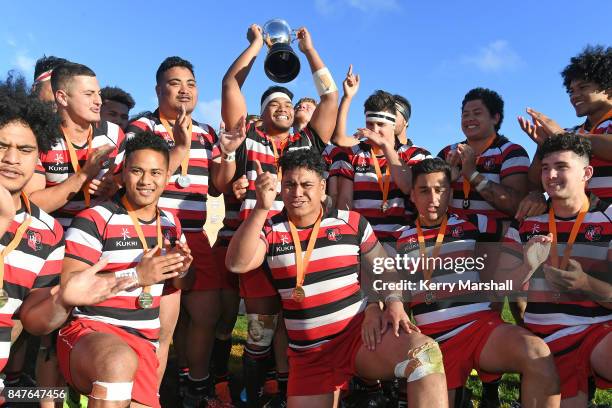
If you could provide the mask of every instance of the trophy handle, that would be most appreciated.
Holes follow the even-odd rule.
[[[297,36],[298,30],[294,29],[291,29],[291,42],[293,42],[297,40]]]

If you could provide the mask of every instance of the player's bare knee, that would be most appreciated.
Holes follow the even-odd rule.
[[[124,344],[117,343],[111,346],[102,347],[94,353],[92,360],[93,365],[96,369],[96,374],[95,379],[100,381],[109,382],[119,382],[132,381],[135,375],[138,365],[138,356],[130,347]]]

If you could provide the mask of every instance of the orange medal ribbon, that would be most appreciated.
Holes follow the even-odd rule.
[[[62,132],[64,136],[65,142],[67,148],[69,153],[70,159],[74,172],[77,173],[81,168],[77,156],[76,151],[72,143],[67,136],[67,129],[62,126]],[[83,185],[82,190],[84,194],[85,207],[90,207],[90,206],[89,181]],[[87,141],[88,145],[87,152],[85,159],[86,161],[91,152],[92,146],[93,132],[93,128],[90,124],[89,131]]]
[[[139,221],[135,213],[133,208],[124,195],[121,200],[121,201],[130,217],[145,252],[149,250],[149,248]],[[139,297],[139,302],[142,308],[146,308],[150,307],[149,301],[152,303],[152,298],[150,294],[150,286],[144,287],[140,296]],[[159,209],[156,210],[157,245],[161,249],[163,245],[163,237],[161,228],[160,213]]]
[[[469,208],[470,204],[469,203],[469,194],[471,189],[471,185],[469,180],[464,177],[462,187],[464,196],[463,207],[465,209]],[[490,137],[481,153],[475,157],[476,166],[478,165],[478,161],[481,155],[487,151],[491,146],[497,137],[497,134]]]
[[[429,268],[429,262],[427,262],[427,256],[425,238],[420,223],[417,217],[416,221],[418,244],[419,242],[419,250],[421,258],[425,264],[423,268],[423,276],[425,280],[430,280],[433,274],[433,268]],[[447,216],[445,215],[440,226],[431,256],[435,260],[439,255],[446,231],[447,223]],[[435,296],[431,291],[425,295],[426,303],[429,304],[435,301]]]
[[[379,187],[382,193],[382,199],[381,210],[383,213],[387,211],[389,207],[388,204],[388,196],[391,178],[390,175],[390,165],[387,163],[384,180],[383,177],[378,159],[373,148],[371,152],[373,161]]]
[[[552,205],[549,210],[549,232],[553,235],[553,240],[550,251],[550,255],[552,266],[560,269],[565,270],[569,261],[570,254],[581,225],[589,208],[590,204],[588,198],[586,198],[580,211],[577,216],[573,226],[572,227],[568,241],[567,241],[565,250],[560,265],[557,249],[557,233],[554,210]]]
[[[292,295],[293,299],[297,302],[302,302],[305,297],[305,293],[303,286],[305,275],[310,259],[313,250],[316,242],[322,219],[323,210],[321,209],[320,214],[311,232],[307,246],[306,252],[303,256],[301,242],[296,227],[290,220],[288,221],[295,250],[296,276],[296,286]]]
[[[579,133],[588,133],[591,131],[595,130],[601,124],[607,120],[612,118],[612,109],[611,109],[599,120],[598,120],[594,126],[592,126],[590,131],[586,131],[585,126],[585,124],[582,125],[579,130]]]
[[[275,165],[277,168],[277,179],[280,183],[280,181],[282,177],[282,169],[281,169],[279,164],[280,156],[275,140],[271,138],[267,138],[270,140],[272,146],[275,159]],[[280,149],[280,153],[282,153],[287,145],[288,137],[281,141]]]
[[[190,153],[191,142],[189,143],[187,152],[181,163],[181,177],[186,180],[188,168]],[[173,130],[169,123],[167,119],[163,117],[160,112],[159,118],[161,123],[172,140],[174,141]],[[191,121],[188,128],[188,136],[191,141],[192,133],[192,127],[193,123]],[[190,184],[188,184],[184,187],[186,187]]]
[[[25,232],[29,226],[31,222],[31,210],[29,201],[26,195],[22,191],[21,196],[26,208],[26,216],[24,220],[21,224],[16,231],[14,236],[10,243],[1,251],[0,266],[0,289],[3,285],[4,261],[5,257],[13,250],[18,246]]]

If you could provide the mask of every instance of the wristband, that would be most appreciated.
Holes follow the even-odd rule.
[[[403,303],[403,299],[401,295],[395,294],[391,294],[387,296],[384,301],[385,305],[393,301],[398,301]]]
[[[480,193],[488,184],[489,182],[489,180],[485,178],[484,180],[483,180],[475,187],[476,191]]]
[[[472,183],[477,176],[481,174],[476,170],[474,170],[472,174],[471,174],[469,178],[469,182]]]
[[[329,93],[336,92],[338,89],[330,72],[328,68],[325,67],[318,70],[313,73],[313,78],[319,97]]]
[[[115,272],[115,277],[117,280],[125,278],[129,278],[133,280],[134,281],[133,285],[132,285],[125,290],[133,289],[135,287],[139,286],[139,277],[136,268],[130,268],[128,269]]]
[[[227,162],[232,162],[236,160],[236,152],[225,153],[224,151],[222,158]]]

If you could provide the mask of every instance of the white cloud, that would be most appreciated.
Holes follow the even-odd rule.
[[[399,9],[400,5],[398,0],[314,0],[315,9],[321,14],[327,16],[332,14],[336,11],[341,11],[346,7],[353,8],[363,12],[390,11]]]
[[[29,76],[34,73],[34,68],[36,61],[36,59],[28,56],[26,52],[18,52],[14,58],[13,63],[14,66]]]
[[[496,40],[485,47],[481,48],[477,54],[473,56],[466,56],[462,58],[462,62],[466,64],[475,66],[479,69],[485,72],[496,72],[506,70],[513,70],[519,67],[523,64],[523,61],[519,55],[511,47],[507,41],[503,40]]]
[[[6,40],[7,45],[9,45],[11,47],[15,48],[17,45],[14,39],[10,38]]]
[[[215,99],[211,101],[204,101],[198,103],[195,118],[198,121],[206,123],[216,129],[219,125],[221,120],[221,99]]]

